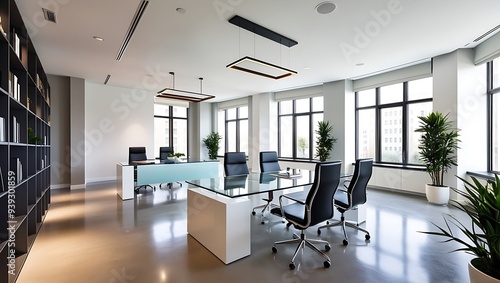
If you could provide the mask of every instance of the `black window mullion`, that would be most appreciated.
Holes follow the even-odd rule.
[[[313,146],[314,138],[314,134],[313,115],[313,98],[309,98],[310,101],[309,102],[310,109],[309,110],[309,127],[310,125],[309,132],[309,159],[314,159],[313,151],[314,145]]]
[[[408,112],[409,114],[408,107],[408,82],[404,82],[403,85],[403,95],[402,116],[401,118],[402,120],[402,162],[405,166],[406,165],[408,160],[408,150],[409,152],[408,145]]]
[[[380,88],[376,88],[375,94],[376,98],[376,103],[375,110],[376,108],[375,115],[375,124],[376,122],[375,130],[376,134],[375,135],[375,149],[376,151],[375,156],[376,162],[380,162],[381,160],[381,121],[381,117],[380,119],[381,113],[381,108],[379,103],[380,101],[379,95],[380,93]]]

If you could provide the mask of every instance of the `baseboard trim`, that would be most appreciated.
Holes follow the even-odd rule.
[[[76,185],[71,185],[70,188],[72,190],[80,189],[84,189],[86,188],[86,184],[80,184]]]
[[[70,184],[51,184],[51,190],[63,189],[67,189],[70,188]]]

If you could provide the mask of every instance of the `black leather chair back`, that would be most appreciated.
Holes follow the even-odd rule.
[[[167,160],[169,158],[169,154],[173,154],[174,152],[173,147],[160,147],[159,150],[159,159],[162,160]]]
[[[264,151],[259,153],[260,168],[261,172],[276,172],[281,170],[278,159],[278,156],[276,151]]]
[[[350,204],[349,208],[365,203],[367,199],[366,196],[366,190],[367,186],[372,174],[373,160],[370,158],[366,159],[360,159],[356,160],[354,172],[353,177],[352,177],[347,190],[349,203]]]
[[[321,162],[316,164],[314,181],[312,186],[308,193],[306,200],[306,204],[308,204],[310,208],[310,215],[311,221],[309,227],[332,218],[334,213],[333,198],[340,181],[341,161],[330,161],[328,162]],[[307,217],[307,210],[306,212],[305,211]]]
[[[129,161],[127,162],[131,163],[134,161],[136,161],[147,160],[146,149],[145,147],[129,147]]]
[[[246,156],[244,152],[226,152],[224,158],[224,167],[225,175],[228,176],[238,175],[249,174],[248,166],[247,165],[246,160]]]

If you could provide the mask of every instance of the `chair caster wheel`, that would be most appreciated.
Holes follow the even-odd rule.
[[[277,249],[274,245],[272,248],[272,252],[275,253],[277,253]]]
[[[256,213],[255,211],[254,211],[252,211],[252,215],[254,215],[255,217]]]
[[[324,266],[325,268],[329,268],[331,265],[332,264],[328,261],[324,261]]]
[[[371,236],[368,234],[365,235],[365,240],[370,240]]]
[[[264,225],[265,223],[265,221],[261,221],[261,225]]]
[[[331,246],[329,245],[325,245],[325,251],[330,251],[331,250]]]
[[[343,245],[346,246],[348,245],[348,241],[347,240],[343,240]]]
[[[319,228],[317,231],[318,236],[319,235],[321,235],[321,232]]]
[[[286,228],[288,228],[293,224],[289,222],[286,224]]]
[[[292,271],[293,270],[295,269],[295,265],[292,261],[289,265],[289,267]]]

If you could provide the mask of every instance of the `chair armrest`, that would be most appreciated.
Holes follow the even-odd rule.
[[[287,195],[281,195],[279,198],[280,205],[281,207],[282,199],[283,198],[285,198],[301,204],[304,205],[305,205],[305,202],[302,200],[298,200],[300,199],[293,198]]]
[[[343,183],[344,188],[347,189],[348,188],[348,184],[352,181],[350,180],[345,180]]]

